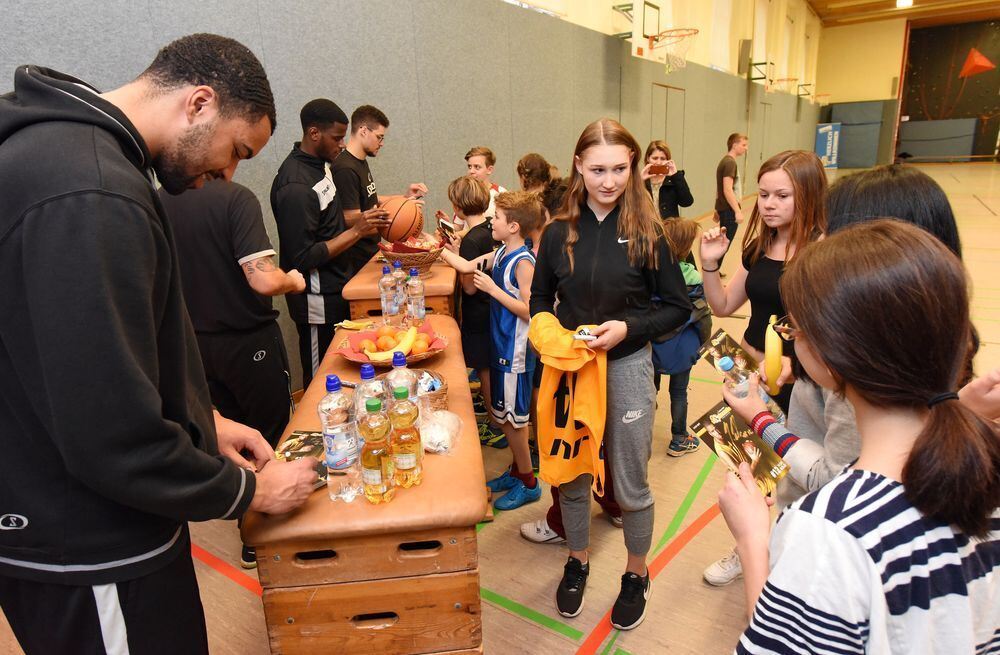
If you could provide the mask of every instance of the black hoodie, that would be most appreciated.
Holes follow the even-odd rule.
[[[209,395],[193,332],[184,304],[174,241],[152,183],[151,159],[143,139],[122,112],[80,81],[41,67],[18,67],[12,93],[0,97],[0,496],[0,574],[40,581],[87,585],[122,581],[155,571],[189,548],[186,521],[236,517],[246,510],[255,492],[254,477],[218,454]]]

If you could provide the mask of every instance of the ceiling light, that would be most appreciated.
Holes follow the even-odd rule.
[[[902,9],[903,8],[908,8],[913,6],[913,0],[896,0],[896,8]]]

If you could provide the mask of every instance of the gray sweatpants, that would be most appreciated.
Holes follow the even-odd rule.
[[[647,479],[647,470],[652,448],[652,435],[656,402],[650,346],[623,358],[608,362],[607,377],[607,404],[604,443],[610,462],[615,498],[622,510],[625,541],[628,552],[635,555],[645,555],[651,547],[654,511],[654,500]],[[590,508],[590,491],[594,476],[585,474],[559,486],[561,510],[569,548],[574,551],[586,550],[589,546]]]

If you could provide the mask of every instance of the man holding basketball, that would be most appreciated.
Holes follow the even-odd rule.
[[[387,198],[379,196],[367,161],[367,157],[376,157],[382,147],[390,121],[380,109],[369,105],[361,105],[351,115],[351,139],[333,163],[333,178],[339,194],[347,227],[353,226],[365,212],[382,204]],[[354,274],[368,262],[376,252],[379,238],[376,234],[357,241],[345,255]],[[421,183],[412,183],[404,194],[407,198],[420,199],[427,193],[427,187]]]
[[[334,183],[330,165],[341,152],[348,125],[346,114],[329,99],[315,99],[306,104],[300,112],[303,135],[282,164],[272,184],[270,199],[280,238],[280,267],[287,271],[298,270],[307,280],[306,294],[286,297],[290,316],[296,325],[299,337],[299,351],[303,372],[303,389],[308,386],[333,338],[336,323],[349,318],[349,306],[342,296],[343,287],[356,271],[351,265],[346,251],[362,239],[369,238],[388,223],[385,211],[373,206],[357,212],[350,226],[346,224],[338,187]]]

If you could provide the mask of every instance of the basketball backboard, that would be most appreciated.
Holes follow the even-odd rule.
[[[660,2],[655,2],[651,0],[633,0],[631,13],[632,24],[631,48],[633,56],[664,64],[666,60],[666,52],[661,48],[650,48],[649,39],[656,36],[662,31],[672,27],[672,21],[669,13],[665,14]]]

